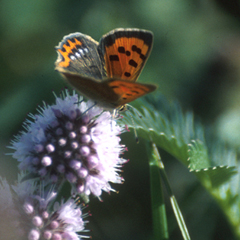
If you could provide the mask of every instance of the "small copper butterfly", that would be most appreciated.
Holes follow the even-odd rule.
[[[99,43],[87,35],[80,33],[75,33],[65,36],[56,48],[58,57],[55,63],[56,69],[66,78],[68,82],[84,96],[94,101],[101,106],[110,109],[120,109],[128,103],[138,98],[155,90],[156,85],[135,83],[148,58],[151,51],[153,40],[153,35],[150,31],[138,29],[124,29],[120,28],[111,31],[105,35],[100,39]]]

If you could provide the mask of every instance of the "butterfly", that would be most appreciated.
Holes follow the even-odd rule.
[[[70,84],[84,96],[92,100],[99,105],[107,109],[124,109],[126,104],[138,98],[155,90],[157,86],[150,84],[135,83],[148,58],[152,48],[153,40],[153,35],[150,31],[139,29],[126,29],[118,28],[107,33],[100,39],[99,43],[87,35],[80,33],[75,33],[65,36],[56,48],[58,55],[55,65],[55,69],[63,75]]]

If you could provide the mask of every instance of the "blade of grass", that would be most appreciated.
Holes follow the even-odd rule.
[[[162,161],[158,150],[155,144],[153,143],[152,145],[154,153],[154,154],[158,160],[158,165],[160,172],[160,174],[165,185],[168,195],[169,195],[171,204],[177,221],[181,232],[184,240],[190,240],[190,236],[187,228],[182,214],[176,199],[171,189],[170,184],[167,177],[165,170],[164,165]]]
[[[165,240],[169,239],[167,220],[165,206],[163,193],[161,176],[160,175],[158,164],[158,159],[155,153],[151,143],[148,142],[146,143],[149,160],[150,177],[151,199],[152,210],[153,228],[154,239],[158,239]]]

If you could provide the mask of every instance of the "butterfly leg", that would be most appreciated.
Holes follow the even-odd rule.
[[[80,101],[73,103],[76,104],[80,104],[84,101],[82,100],[78,100]]]

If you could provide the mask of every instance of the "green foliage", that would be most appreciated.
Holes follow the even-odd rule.
[[[166,212],[166,209],[164,201],[163,186],[161,176],[159,169],[159,161],[158,156],[153,150],[152,144],[146,141],[146,146],[148,154],[149,160],[150,177],[151,199],[152,214],[153,224],[153,231],[154,239],[169,239],[168,228]]]
[[[240,222],[240,215],[239,210],[240,200],[238,196],[239,186],[239,176],[237,173],[238,164],[236,154],[233,150],[229,149],[219,142],[207,144],[210,140],[205,138],[204,128],[198,123],[194,123],[192,114],[188,112],[184,114],[177,104],[169,104],[159,99],[157,104],[162,103],[161,108],[154,107],[142,101],[141,113],[137,114],[133,113],[133,118],[135,126],[132,123],[130,118],[125,118],[121,121],[130,128],[136,128],[137,132],[142,138],[155,143],[158,147],[163,149],[176,158],[189,168],[189,171],[195,174],[201,183],[210,193],[218,203],[227,217],[233,228],[236,235],[240,238],[239,228]],[[211,142],[215,141],[211,137]]]
[[[192,140],[192,142],[189,146],[189,169],[195,173],[201,181],[204,186],[208,188],[213,188],[213,189],[218,187],[224,183],[230,180],[231,177],[237,173],[236,168],[233,166],[231,167],[227,165],[218,165],[213,167],[209,167],[211,162],[208,156],[207,148],[206,147],[201,141],[197,140]],[[219,163],[216,164],[221,164],[220,160],[219,158]]]
[[[159,92],[170,99],[177,98],[181,103],[182,107],[192,109],[195,115],[200,116],[204,123],[214,123],[215,133],[219,139],[227,140],[230,145],[240,149],[240,116],[239,93],[240,89],[239,52],[239,5],[232,1],[191,1],[127,0],[120,1],[102,0],[82,1],[56,0],[48,1],[34,0],[2,0],[0,11],[0,31],[2,38],[0,50],[1,74],[0,89],[1,93],[0,110],[0,153],[5,153],[10,140],[19,130],[28,112],[36,113],[36,106],[44,101],[50,104],[54,101],[52,90],[58,93],[66,84],[54,69],[54,62],[57,56],[54,48],[65,35],[78,31],[89,35],[98,41],[103,34],[117,27],[131,27],[144,28],[154,32],[154,44],[152,53],[138,81],[152,83],[159,85]],[[187,113],[178,119],[180,108],[174,105],[171,109],[176,116],[166,111],[163,101],[155,102],[155,108],[140,101],[134,101],[148,108],[146,112],[151,118],[135,119],[139,135],[148,139],[152,138],[156,144],[170,153],[191,169],[205,187],[211,187],[211,195],[214,191],[226,199],[218,204],[223,208],[229,208],[228,215],[233,227],[239,225],[239,219],[232,217],[239,215],[238,194],[238,175],[231,177],[234,172],[230,167],[237,166],[235,152],[227,149],[213,139],[205,138],[201,127],[193,121],[192,113]],[[124,195],[118,194],[107,208],[102,210],[105,206],[96,204],[95,213],[100,210],[101,226],[93,227],[93,239],[148,239],[151,222],[146,220],[147,191],[150,185],[141,183],[142,196],[138,197],[139,192],[131,189],[137,189],[142,177],[143,170],[147,180],[148,168],[143,164],[147,162],[141,148],[143,140],[137,146],[131,138],[126,138],[122,141],[130,149],[129,154],[130,163],[123,174],[124,178],[128,180],[120,191]],[[14,183],[17,173],[17,163],[12,161],[9,156],[1,155],[1,176],[6,176]],[[205,224],[194,211],[194,216],[198,221],[193,224],[198,240],[217,238],[206,230]],[[122,205],[121,213],[127,210],[129,223],[122,216],[116,225],[123,226],[121,220],[128,223],[118,232],[118,227],[112,228],[111,214],[106,215],[112,205],[111,213]],[[215,235],[221,228],[217,218],[210,222],[215,226]],[[134,221],[129,216],[133,206],[138,206],[140,210],[132,213]],[[197,153],[194,148],[206,150],[205,155]],[[124,119],[131,129],[131,120]],[[123,202],[131,203],[129,209]],[[130,231],[136,233],[140,235],[129,235]],[[204,194],[204,204],[208,200]],[[227,226],[225,232],[230,233]],[[134,229],[133,221],[137,222]],[[194,139],[197,143],[190,142]]]

